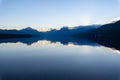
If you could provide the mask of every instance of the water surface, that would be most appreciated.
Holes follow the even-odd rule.
[[[44,40],[42,40],[32,44],[29,45],[18,42],[16,43],[1,43],[0,46],[0,80],[120,80],[120,55],[118,50],[116,50],[102,46],[96,43],[88,45],[87,44],[83,45],[84,44],[75,45],[71,43],[64,45],[59,42],[52,43],[52,42]]]

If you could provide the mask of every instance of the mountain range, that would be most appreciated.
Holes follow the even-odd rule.
[[[18,42],[27,43],[29,45],[40,40],[47,40],[53,42],[61,42],[63,44],[68,44],[69,42],[72,43],[80,45],[83,43],[85,44],[86,42],[86,40],[91,42],[94,43],[94,42],[105,46],[107,47],[114,48],[120,50],[120,21],[117,21],[115,22],[103,25],[99,25],[83,26],[78,26],[73,28],[63,27],[60,29],[59,30],[53,29],[49,31],[44,32],[40,32],[34,29],[29,27],[24,29],[18,30],[4,30],[0,29],[0,43],[13,42]]]
[[[55,38],[56,36],[56,38],[59,37],[78,37],[87,38],[102,39],[120,39],[120,21],[116,21],[116,22],[103,25],[95,25],[83,26],[79,26],[72,28],[67,27],[63,27],[60,29],[59,30],[53,29],[49,31],[43,32],[38,31],[30,27],[24,28],[26,29],[16,30],[4,30],[0,29],[0,38],[18,38],[20,37],[21,39],[23,35],[23,38],[28,37],[32,37],[36,36],[41,37],[41,36],[46,38],[49,37]]]
[[[36,36],[34,35],[38,35],[38,36],[42,34],[43,33],[39,31],[30,27],[29,27],[22,29],[19,31],[27,34],[30,34]]]

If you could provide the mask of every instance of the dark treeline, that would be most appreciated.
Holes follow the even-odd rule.
[[[12,38],[29,38],[33,36],[29,34],[0,34],[0,38],[3,39],[4,39],[7,38],[5,39]]]
[[[32,35],[20,32],[21,31],[15,30],[0,30],[0,39],[4,39],[15,38],[27,38],[32,37]]]

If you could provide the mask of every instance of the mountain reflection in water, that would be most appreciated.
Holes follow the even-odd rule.
[[[120,55],[118,54],[112,54],[115,53],[119,53],[119,47],[108,45],[105,43],[99,42],[92,40],[88,40],[77,38],[66,38],[68,37],[60,38],[49,38],[34,37],[30,38],[26,38],[6,39],[0,39],[0,66],[1,64],[0,71],[0,79],[3,80],[119,80],[120,76],[120,62],[119,64],[120,59]],[[103,46],[98,43],[105,44]],[[23,45],[26,44],[28,45]],[[102,47],[105,46],[107,47]]]
[[[96,46],[104,46],[112,49],[113,51],[115,49],[119,51],[120,49],[120,45],[119,47],[120,43],[119,42],[115,42],[110,40],[105,41],[107,40],[93,40],[80,38],[70,37],[59,37],[55,38],[47,37],[49,38],[35,37],[31,37],[29,38],[16,38],[4,39],[0,39],[0,43],[15,43],[19,42],[24,44],[31,45],[38,42],[43,41],[41,42],[47,41],[51,41],[49,42],[54,43],[58,42],[64,45],[71,45],[69,44],[76,45],[81,45],[79,46],[83,45]]]

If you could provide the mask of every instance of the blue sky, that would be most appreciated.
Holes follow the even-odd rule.
[[[17,28],[15,29],[24,28],[30,26],[37,29],[44,28],[58,28],[64,26],[76,26],[81,25],[94,24],[98,23],[99,24],[103,24],[115,18],[120,17],[120,0],[0,0],[0,27],[3,28],[11,29],[12,28]]]

